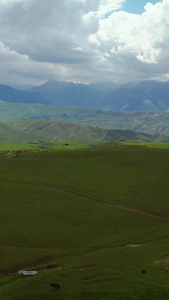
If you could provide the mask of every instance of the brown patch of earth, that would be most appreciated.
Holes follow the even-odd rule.
[[[142,244],[129,244],[131,245],[126,245],[126,247],[130,247],[133,248],[142,246]]]
[[[165,259],[163,260],[155,261],[155,264],[157,264],[161,266],[163,268],[165,269],[163,270],[169,271],[169,259]]]
[[[28,269],[32,268],[33,270],[35,265],[36,268],[36,270],[40,270],[56,268],[59,266],[57,265],[50,264],[45,267],[36,267],[37,266],[46,262],[46,263],[52,261],[52,260],[60,257],[61,256],[57,255],[52,254],[52,255],[45,256],[38,259],[32,261],[28,261],[21,264],[15,266],[9,269],[4,270],[0,270],[0,273],[7,274],[9,275],[18,272],[18,270]]]

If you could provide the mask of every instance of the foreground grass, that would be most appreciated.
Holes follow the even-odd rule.
[[[160,149],[169,149],[169,143],[165,142],[167,143],[151,143],[137,142],[127,141],[129,142],[125,142],[121,143],[124,145],[137,146],[139,146],[148,147]]]
[[[21,153],[15,156],[1,156],[0,161],[1,194],[0,205],[0,238],[1,242],[0,251],[1,262],[0,273],[0,295],[5,299],[123,299],[166,299],[169,295],[168,262],[169,248],[168,231],[169,221],[158,218],[109,206],[106,202],[127,207],[134,207],[142,210],[169,215],[168,194],[169,150],[154,149],[143,147],[107,147],[95,148],[95,147],[76,150],[40,152]],[[18,269],[38,270],[38,275],[31,277],[23,277],[18,274]],[[56,281],[60,283],[61,289],[55,293],[51,290],[49,284]]]
[[[22,151],[22,155],[25,152],[34,152],[38,151],[38,152],[46,150],[46,151],[55,150],[76,150],[90,146],[93,144],[93,140],[92,142],[85,141],[81,142],[72,141],[72,142],[67,141],[63,142],[52,142],[39,141],[30,143],[22,144],[16,144],[0,143],[0,154],[8,154],[8,153],[4,153],[5,151],[7,152],[8,150],[10,156],[11,155],[13,150],[14,154],[13,152],[14,156],[18,151]],[[95,143],[99,145],[99,143],[97,142]]]

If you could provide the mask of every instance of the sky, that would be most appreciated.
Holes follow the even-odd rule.
[[[0,84],[6,84],[12,86],[20,86],[39,85],[49,80],[68,81],[85,83],[96,82],[104,82],[108,81],[118,83],[125,83],[135,81],[152,80],[169,81],[169,0],[158,1],[152,0],[148,1],[144,0],[0,0]]]

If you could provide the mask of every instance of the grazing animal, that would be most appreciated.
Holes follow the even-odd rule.
[[[53,290],[58,290],[56,289],[60,288],[59,284],[57,283],[52,283],[49,285],[53,287]]]

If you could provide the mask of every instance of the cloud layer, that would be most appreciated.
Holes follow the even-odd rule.
[[[168,53],[169,37],[169,0],[164,0],[159,2],[155,5],[147,3],[144,13],[140,15],[131,14],[122,10],[125,0],[25,0],[1,0],[0,5],[0,58],[1,62],[0,79],[0,83],[19,84],[38,84],[49,79],[79,81],[89,82],[94,81],[108,81],[123,82],[153,78],[154,79],[169,80],[169,57]]]

